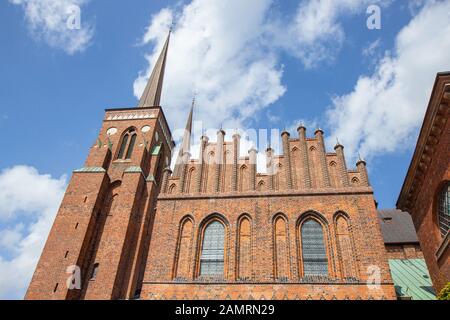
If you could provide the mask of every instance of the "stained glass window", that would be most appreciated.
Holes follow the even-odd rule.
[[[200,276],[219,276],[223,275],[224,269],[224,227],[219,221],[214,221],[209,224],[206,228],[204,232],[202,251],[200,261]]]
[[[450,183],[446,183],[448,184],[442,189],[439,199],[439,213],[438,211],[439,219],[439,226],[442,237],[445,237],[449,231],[450,227]]]
[[[302,244],[302,250],[304,273],[305,276],[310,276],[315,275],[324,276],[328,276],[328,262],[324,242],[324,238],[322,226],[317,221],[310,219],[305,222],[302,226],[301,232]]]

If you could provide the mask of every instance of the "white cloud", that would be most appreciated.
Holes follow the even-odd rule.
[[[0,299],[19,299],[23,297],[37,263],[65,190],[66,184],[65,176],[55,179],[48,175],[41,175],[34,167],[22,166],[15,167],[3,170],[0,174],[0,223]]]
[[[348,156],[354,157],[358,150],[364,157],[372,157],[379,153],[394,152],[414,143],[418,127],[421,125],[433,84],[437,72],[449,70],[450,35],[450,0],[445,1],[429,1],[401,32],[397,35],[395,49],[392,53],[386,52],[384,58],[379,61],[375,72],[370,76],[360,76],[352,93],[335,97],[327,116],[331,128],[336,128],[328,141],[331,145],[337,135],[346,147]]]
[[[345,39],[345,32],[341,22],[341,17],[359,14],[365,14],[366,9],[369,5],[376,4],[385,7],[389,5],[392,0],[309,0],[307,1],[300,1],[293,23],[286,27],[284,21],[278,27],[277,36],[281,42],[279,44],[300,59],[307,68],[315,67],[324,62],[332,62],[341,49]]]
[[[381,44],[381,39],[379,38],[374,41],[368,44],[362,51],[362,55],[365,57],[371,57],[375,55]]]
[[[266,44],[264,31],[267,14],[272,2],[271,0],[250,0],[246,1],[234,0],[227,1],[215,0],[195,0],[178,11],[166,8],[153,16],[143,40],[145,44],[152,43],[156,45],[147,58],[149,66],[135,82],[134,91],[136,97],[140,96],[162,47],[173,16],[176,16],[177,25],[171,37],[162,103],[173,128],[184,128],[185,122],[194,91],[198,93],[195,114],[195,119],[203,121],[206,128],[218,128],[222,122],[224,127],[239,128],[257,112],[267,107],[284,94],[285,89],[281,82],[283,70],[276,57]]]
[[[93,36],[93,26],[82,18],[82,11],[78,10],[90,0],[9,0],[12,4],[19,5],[23,8],[26,21],[34,38],[38,40],[42,40],[52,47],[59,48],[70,54],[84,51],[90,43]],[[80,28],[75,29],[68,26],[73,26],[74,19],[71,19],[77,11],[81,14],[80,24]]]
[[[388,4],[391,0],[341,0],[329,1],[307,0],[299,1],[298,10],[293,16],[280,18],[276,13],[276,7],[273,0],[224,1],[216,0],[194,0],[179,9],[166,8],[151,17],[149,25],[142,39],[143,45],[154,44],[153,49],[146,57],[149,65],[134,82],[134,94],[139,99],[163,45],[172,20],[177,21],[171,40],[162,101],[172,128],[183,128],[190,102],[194,92],[198,93],[195,118],[203,121],[206,128],[217,127],[221,124],[230,128],[248,126],[260,111],[267,108],[284,94],[286,89],[282,84],[283,67],[279,63],[280,50],[286,50],[301,60],[306,67],[313,67],[325,60],[332,60],[341,47],[346,35],[338,19],[343,15],[360,14],[364,15],[366,7],[369,3]]]

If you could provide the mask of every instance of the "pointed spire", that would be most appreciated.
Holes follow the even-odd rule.
[[[145,89],[140,100],[138,107],[146,107],[159,106],[161,97],[164,76],[167,57],[168,48],[170,39],[171,31],[170,30],[165,43],[162,51],[160,55],[149,79]]]
[[[185,130],[182,143],[182,147],[180,151],[181,154],[185,152],[190,152],[191,136],[192,130],[193,112],[195,104],[195,98],[194,96],[192,103],[192,104],[189,115],[187,121]]]
[[[191,134],[192,130],[193,111],[195,104],[195,99],[194,97],[192,104],[190,112],[187,121],[180,150],[179,151],[175,166],[174,173],[174,177],[180,177],[183,173],[184,164],[187,162],[190,157]],[[187,157],[188,159],[186,159],[186,155]]]

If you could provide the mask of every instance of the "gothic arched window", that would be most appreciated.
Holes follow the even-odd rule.
[[[288,242],[287,227],[286,220],[280,216],[276,218],[274,225],[275,240],[275,244],[274,248],[275,250],[274,254],[275,262],[275,274],[278,279],[282,280],[286,280],[289,278],[290,272],[289,273],[290,267],[289,255]]]
[[[251,251],[252,253],[251,242],[251,223],[248,217],[244,216],[239,222],[238,241],[238,263],[237,267],[238,273],[238,278],[241,280],[246,280],[251,279],[252,275],[252,258]]]
[[[207,225],[204,231],[202,250],[200,260],[200,276],[222,276],[224,272],[224,247],[225,229],[222,223],[218,221],[213,221]]]
[[[136,132],[135,134],[134,132],[131,136],[130,142],[128,148],[127,154],[126,155],[126,159],[130,159],[133,151],[137,136]]]
[[[133,129],[129,129],[125,134],[122,139],[122,143],[121,143],[117,159],[129,159],[131,158],[135,143],[137,138],[137,134],[135,130]]]
[[[313,219],[309,219],[302,225],[301,230],[302,253],[304,276],[311,276],[315,275],[324,276],[328,276],[328,262],[325,247],[323,229],[320,223],[319,223]]]
[[[340,214],[335,221],[335,227],[336,237],[342,276],[345,279],[352,278],[356,278],[356,264],[353,249],[352,238],[350,230],[348,221],[344,215]]]
[[[178,243],[178,254],[176,268],[176,278],[188,279],[190,272],[190,256],[192,245],[193,224],[191,220],[188,218],[182,222]]]
[[[449,231],[450,227],[450,182],[448,182],[441,190],[439,196],[439,200],[438,217],[439,227],[442,237],[445,237]]]

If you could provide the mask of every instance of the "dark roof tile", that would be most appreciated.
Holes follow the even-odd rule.
[[[383,237],[386,244],[390,244],[411,243],[419,243],[417,236],[412,220],[409,213],[393,209],[389,210],[379,210],[378,213],[379,222],[380,224]]]

